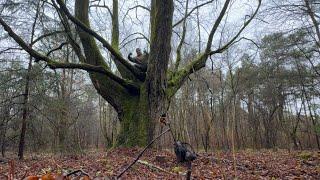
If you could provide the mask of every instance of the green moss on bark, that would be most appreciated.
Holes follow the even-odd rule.
[[[121,127],[120,132],[117,141],[117,146],[124,146],[128,147],[137,146],[142,146],[146,145],[147,139],[147,128],[149,121],[146,115],[147,109],[147,107],[142,104],[138,97],[134,98],[130,97],[129,96],[123,107],[123,111],[121,117],[121,123],[120,121]]]

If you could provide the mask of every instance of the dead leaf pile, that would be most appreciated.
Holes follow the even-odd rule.
[[[319,152],[314,151],[292,152],[281,150],[275,152],[267,150],[263,151],[240,151],[235,154],[235,162],[232,153],[219,151],[212,153],[199,153],[199,157],[194,161],[193,166],[192,177],[196,179],[234,179],[235,177],[239,179],[320,179],[320,167]],[[82,170],[90,175],[91,178],[110,178],[114,177],[129,164],[134,159],[141,149],[137,148],[119,148],[104,152],[88,152],[84,154],[68,156],[47,155],[29,156],[24,161],[19,161],[13,158],[7,160],[0,163],[0,179],[10,176],[10,166],[8,162],[15,161],[14,174],[14,178],[18,179],[29,176],[41,176],[52,173],[55,174],[66,174],[76,170]],[[123,177],[123,179],[135,179],[139,178],[146,179],[184,179],[186,169],[183,164],[178,164],[175,159],[174,153],[166,150],[157,150],[149,149],[143,156],[140,163],[136,163]],[[158,154],[164,157],[164,161],[159,162],[155,159]]]

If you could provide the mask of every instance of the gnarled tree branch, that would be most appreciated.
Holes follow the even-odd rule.
[[[60,6],[61,10],[65,13],[68,18],[80,28],[84,31],[89,34],[95,38],[100,42],[101,42],[104,47],[107,48],[112,55],[116,60],[118,60],[127,68],[139,79],[143,80],[144,78],[144,74],[136,68],[133,66],[120,55],[120,53],[115,50],[105,39],[90,28],[85,24],[76,18],[72,15],[71,14],[64,3],[63,0],[57,0],[57,1]]]
[[[55,61],[48,57],[41,54],[33,49],[20,37],[14,32],[8,24],[6,24],[4,20],[0,17],[0,23],[8,34],[26,51],[33,57],[38,61],[42,61],[46,62],[49,67],[53,69],[62,68],[76,69],[80,69],[85,70],[91,72],[96,72],[104,74],[117,83],[131,91],[133,90],[137,93],[139,91],[137,86],[134,84],[115,75],[112,72],[105,68],[101,66],[96,66],[84,63],[80,64],[72,63],[62,63]]]
[[[227,0],[224,5],[224,6],[219,15],[211,30],[209,35],[205,52],[201,53],[191,61],[192,62],[182,69],[176,72],[172,73],[170,77],[169,77],[167,93],[169,97],[173,96],[175,93],[189,76],[191,74],[199,70],[204,67],[205,67],[208,57],[214,54],[221,53],[223,52],[234,43],[243,31],[250,23],[256,15],[261,5],[261,0],[258,0],[258,5],[256,9],[252,15],[249,20],[246,21],[242,27],[235,36],[224,45],[221,47],[215,50],[211,51],[211,49],[213,37],[222,20],[224,15],[226,12],[230,2],[230,0]]]

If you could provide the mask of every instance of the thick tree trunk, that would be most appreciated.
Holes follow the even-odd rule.
[[[151,20],[152,18],[151,27],[151,42],[150,53],[148,61],[148,68],[145,81],[141,91],[141,97],[140,97],[142,104],[148,108],[148,115],[151,121],[147,127],[148,133],[148,137],[147,141],[150,142],[152,139],[155,128],[155,121],[159,118],[161,114],[166,113],[167,108],[168,104],[166,104],[167,75],[167,71],[171,50],[172,21],[173,18],[174,4],[172,0],[162,1],[164,0],[152,0],[151,7]]]
[[[173,1],[152,0],[151,17],[151,42],[150,53],[148,61],[148,68],[144,82],[137,82],[140,92],[136,94],[129,92],[117,83],[101,74],[97,73],[90,73],[90,77],[99,94],[113,106],[118,113],[121,126],[120,134],[117,139],[119,145],[131,146],[136,145],[143,145],[152,140],[154,133],[157,120],[162,113],[166,113],[167,106],[166,102],[167,74],[168,63],[171,51],[172,18],[173,16]],[[94,38],[78,27],[78,31],[84,50],[87,63],[95,65],[107,66],[94,40]],[[76,0],[75,13],[77,18],[90,28],[88,14],[88,10],[89,0]],[[119,44],[118,25],[117,19],[118,13],[117,8],[118,2],[114,0],[112,30],[113,34],[112,39],[112,46],[117,52]],[[118,63],[118,69],[122,77],[129,78],[130,74],[126,73],[128,69],[123,70],[119,64],[118,60],[114,56],[114,61]]]
[[[127,97],[127,102],[122,106],[123,111],[120,113],[118,115],[120,122],[120,132],[117,138],[117,146],[142,146],[149,142],[153,139],[156,125],[158,119],[162,111],[159,111],[165,103],[164,101],[158,100],[157,104],[149,105],[149,99],[150,95],[145,91],[141,91],[145,93],[141,93],[139,97]]]
[[[144,145],[147,141],[147,129],[149,125],[150,121],[150,117],[148,115],[148,107],[144,105],[138,97],[134,98],[130,97],[128,97],[128,100],[126,104],[123,108],[123,113],[119,114],[119,118],[121,127],[120,132],[117,138],[117,145],[120,146],[131,146],[140,145],[140,146]]]

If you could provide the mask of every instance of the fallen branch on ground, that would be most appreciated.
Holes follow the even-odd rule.
[[[160,167],[150,163],[146,161],[138,160],[137,162],[150,168],[153,169],[162,171],[172,175],[176,175],[176,174],[166,170]]]
[[[118,175],[117,178],[118,179],[128,170],[135,164],[147,149],[159,138],[166,133],[172,129],[168,128],[167,130],[163,132],[150,142],[140,153],[133,162]]]

